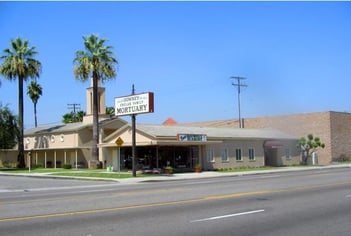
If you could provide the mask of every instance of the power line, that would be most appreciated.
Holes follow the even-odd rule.
[[[73,110],[73,113],[76,114],[76,110],[80,110],[80,104],[74,103],[72,104],[67,104],[68,108],[69,109]]]
[[[230,78],[230,79],[234,79],[237,80],[237,83],[232,82],[232,85],[237,87],[238,91],[238,103],[239,119],[238,117],[239,124],[239,128],[243,128],[243,123],[241,118],[241,114],[240,99],[241,87],[247,87],[247,85],[241,83],[241,81],[246,79],[245,77],[233,76],[231,77]]]

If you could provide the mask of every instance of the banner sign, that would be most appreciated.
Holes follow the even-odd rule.
[[[207,140],[207,135],[203,134],[177,134],[177,140],[180,141],[186,142],[187,141],[193,141],[206,142]]]
[[[138,94],[128,96],[120,97],[115,98],[115,115],[118,116],[122,116],[136,114],[146,113],[150,113],[154,112],[154,95],[151,91],[146,93]]]

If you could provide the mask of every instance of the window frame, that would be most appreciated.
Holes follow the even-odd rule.
[[[229,162],[228,149],[226,148],[222,148],[221,151],[221,161],[224,162]],[[225,156],[225,160],[224,158]]]
[[[243,157],[242,153],[243,153],[241,148],[236,148],[235,151],[235,157],[236,161],[241,162],[239,161],[243,161]],[[238,155],[239,154],[241,155]]]
[[[214,154],[214,150],[212,148],[208,148],[206,154],[208,164],[209,163],[214,163],[215,161]]]
[[[249,156],[248,154],[249,158],[249,161],[256,161],[255,149],[253,148],[249,148],[248,150]]]

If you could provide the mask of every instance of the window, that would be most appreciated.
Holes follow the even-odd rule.
[[[286,147],[285,152],[286,159],[290,159],[291,157],[290,149],[288,147],[287,149]]]
[[[221,158],[222,162],[227,162],[228,160],[228,154],[227,149],[222,149],[221,152]]]
[[[255,159],[255,150],[253,148],[249,148],[249,159],[250,161],[254,161]]]
[[[214,153],[213,149],[208,149],[207,152],[207,162],[215,162],[214,157]]]
[[[242,153],[241,149],[237,149],[235,150],[236,156],[236,161],[242,161]]]

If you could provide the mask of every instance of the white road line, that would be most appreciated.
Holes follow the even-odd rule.
[[[190,223],[200,222],[207,221],[215,220],[220,219],[232,217],[245,215],[258,213],[266,211],[264,209],[260,209],[260,210],[251,211],[238,213],[226,215],[218,216],[207,218],[201,219],[190,221]]]
[[[351,198],[351,193],[350,195],[346,195],[346,198]]]

